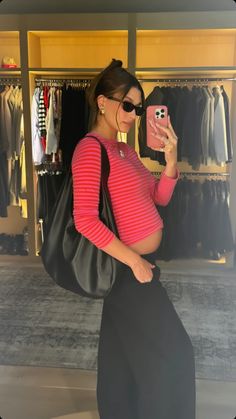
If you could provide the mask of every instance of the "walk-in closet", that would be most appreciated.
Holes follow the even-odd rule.
[[[154,14],[128,14],[107,14],[106,18],[101,14],[79,15],[67,15],[64,22],[55,15],[48,16],[21,15],[20,20],[16,15],[0,17],[0,58],[13,57],[15,66],[0,68],[1,100],[7,100],[5,90],[20,91],[19,107],[22,117],[14,140],[6,146],[1,135],[0,154],[1,164],[0,183],[5,195],[1,193],[0,218],[0,259],[26,260],[40,263],[40,249],[44,234],[43,230],[65,172],[69,166],[72,153],[78,139],[87,131],[89,124],[89,111],[85,98],[85,92],[93,77],[114,58],[122,59],[124,65],[138,77],[145,91],[146,104],[162,104],[168,106],[172,122],[179,138],[178,157],[181,176],[172,202],[167,208],[161,209],[163,218],[168,226],[158,258],[164,266],[192,268],[232,268],[234,264],[236,221],[236,166],[235,162],[236,130],[234,111],[236,103],[236,28],[229,16],[223,22],[219,17],[209,23],[206,14],[201,17],[192,15]],[[120,141],[127,141],[134,146],[148,169],[159,176],[165,165],[161,153],[150,153],[145,144],[145,120],[141,118],[127,138],[121,135]],[[7,118],[11,128],[16,125],[15,108],[10,108],[11,121]],[[56,104],[56,117],[50,119],[50,103]],[[46,109],[43,123],[40,102],[49,103]],[[6,120],[2,104],[0,118]],[[225,108],[214,106],[219,101]]]

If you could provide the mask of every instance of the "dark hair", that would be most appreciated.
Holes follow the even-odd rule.
[[[116,93],[122,93],[122,98],[124,98],[132,87],[136,87],[140,91],[141,95],[142,106],[144,106],[145,98],[143,90],[141,85],[134,75],[130,73],[122,67],[122,61],[114,59],[112,61],[100,74],[98,74],[92,82],[90,87],[87,92],[87,97],[92,113],[92,118],[90,122],[91,127],[96,121],[99,110],[97,102],[97,98],[99,95],[103,95],[107,97],[112,96]]]

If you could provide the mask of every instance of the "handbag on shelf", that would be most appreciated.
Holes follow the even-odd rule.
[[[48,221],[40,254],[46,271],[58,285],[66,289],[87,297],[94,298],[103,298],[108,295],[115,281],[120,262],[97,247],[89,240],[76,230],[73,218],[73,191],[72,174],[70,169],[66,176],[54,205]],[[110,168],[109,160],[106,149],[96,137],[89,135],[97,140],[101,147],[101,176],[100,191],[99,216],[106,226],[118,236],[117,228],[112,211],[110,196],[107,184]]]

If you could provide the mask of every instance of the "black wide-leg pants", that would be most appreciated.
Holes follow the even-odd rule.
[[[98,368],[97,397],[100,419],[195,419],[195,373],[193,349],[191,342],[166,292],[159,279],[160,271],[158,267],[154,268],[153,280],[149,283],[141,284],[135,278],[130,268],[123,265],[110,294],[104,301],[98,355]],[[155,258],[153,254],[143,256],[152,263]]]

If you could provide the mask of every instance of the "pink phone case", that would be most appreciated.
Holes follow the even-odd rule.
[[[168,110],[166,106],[164,105],[150,105],[147,107],[146,114],[146,124],[147,142],[147,146],[151,148],[162,148],[165,144],[155,136],[155,134],[163,136],[165,133],[157,127],[156,128],[155,122],[158,122],[160,126],[161,125],[165,127],[167,127],[168,123]]]

